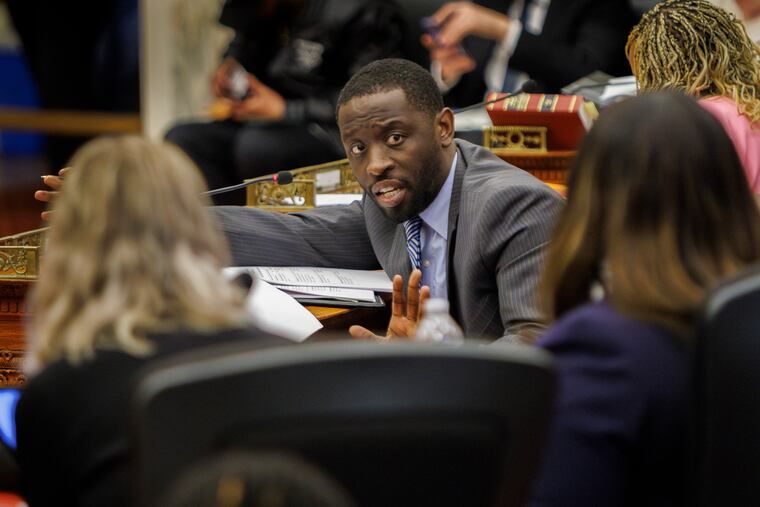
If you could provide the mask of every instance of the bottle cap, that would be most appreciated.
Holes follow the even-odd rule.
[[[430,298],[424,302],[424,311],[427,313],[449,313],[449,304],[448,300],[439,298]]]

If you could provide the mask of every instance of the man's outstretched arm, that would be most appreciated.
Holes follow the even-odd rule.
[[[234,265],[306,266],[333,267],[352,269],[380,269],[379,265],[367,233],[361,204],[357,202],[347,206],[324,207],[300,213],[286,214],[275,213],[254,208],[223,206],[210,208],[228,239]]]

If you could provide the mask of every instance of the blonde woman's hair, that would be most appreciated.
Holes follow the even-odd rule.
[[[753,122],[760,122],[760,47],[753,42],[742,23],[726,11],[704,0],[668,0],[658,4],[645,14],[629,35],[626,47],[626,54],[641,91],[655,91],[667,89],[675,89],[695,97],[725,96],[731,99],[737,104],[739,111]]]
[[[200,194],[206,188],[201,175],[190,159],[177,148],[167,144],[155,144],[136,136],[95,139],[75,153],[61,193],[56,202],[38,283],[31,300],[36,314],[30,325],[29,361],[26,368],[31,372],[62,357],[74,363],[92,357],[96,349],[116,349],[135,355],[147,355],[153,350],[147,334],[182,329],[205,331],[242,324],[244,294],[222,276],[221,268],[229,262],[226,241],[205,208],[211,202]]]

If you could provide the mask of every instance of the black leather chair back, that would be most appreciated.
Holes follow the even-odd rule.
[[[760,505],[760,269],[754,268],[720,285],[708,296],[699,325],[696,356],[696,488],[700,505],[708,506],[723,505]]]
[[[466,344],[460,347],[344,342],[252,351],[238,346],[222,348],[212,357],[177,359],[146,375],[136,391],[134,414],[137,456],[136,482],[143,505],[152,505],[165,487],[188,465],[227,449],[239,448],[295,452],[342,483],[359,505],[518,506],[528,497],[530,483],[538,465],[553,405],[554,377],[548,353],[528,347]]]

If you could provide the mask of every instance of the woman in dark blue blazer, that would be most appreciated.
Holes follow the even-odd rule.
[[[553,427],[541,473],[535,485],[533,504],[570,506],[677,505],[688,502],[690,373],[689,354],[694,318],[707,290],[723,277],[760,258],[760,217],[733,146],[719,124],[692,99],[675,93],[646,95],[624,101],[605,110],[582,144],[569,184],[568,200],[547,255],[543,290],[549,311],[556,322],[537,344],[555,354],[559,375],[559,394]]]

